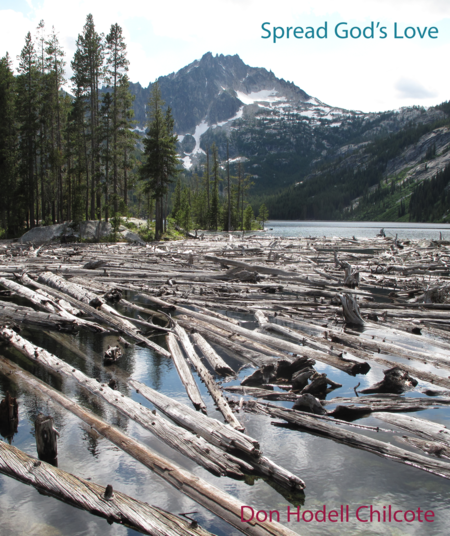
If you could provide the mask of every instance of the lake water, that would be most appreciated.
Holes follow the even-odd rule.
[[[383,222],[337,222],[303,221],[280,221],[270,220],[264,225],[269,235],[284,237],[292,237],[296,236],[307,237],[332,237],[334,236],[346,238],[358,237],[359,238],[374,238],[381,228],[384,228],[386,236],[395,237],[397,233],[399,239],[440,239],[440,231],[444,240],[450,240],[450,224],[438,224]]]
[[[449,500],[450,481],[305,432],[273,426],[269,417],[239,414],[248,434],[259,440],[264,454],[303,479],[307,485],[304,496],[283,493],[261,478],[239,481],[224,477],[218,478],[167,446],[138,425],[104,403],[85,393],[75,384],[51,374],[1,346],[0,352],[106,420],[191,472],[258,510],[279,510],[282,523],[301,535],[446,535],[450,524]],[[8,391],[19,399],[20,415],[19,429],[11,443],[31,455],[36,456],[34,421],[39,412],[54,416],[56,425],[61,435],[58,448],[60,468],[103,485],[112,484],[113,488],[175,513],[196,512],[192,517],[217,536],[236,536],[240,533],[178,491],[116,447],[90,430],[74,416],[50,401],[30,393],[24,384],[17,386],[0,373],[0,400]],[[0,536],[38,535],[43,536],[130,536],[138,533],[118,525],[109,525],[106,521],[42,495],[32,488],[0,474]],[[272,227],[274,236],[374,236],[383,225],[387,232],[398,232],[400,238],[439,238],[439,230],[450,233],[449,227],[405,224],[357,224],[306,222],[271,222],[266,226]],[[172,362],[155,354],[151,350],[131,345],[117,365],[122,378],[134,378],[188,405],[189,400]],[[101,356],[109,344],[115,344],[116,338],[83,333],[71,338],[79,352],[70,352],[62,344],[38,331],[23,331],[22,335],[59,356],[92,377],[107,381],[111,373],[102,366]],[[434,523],[362,523],[355,520],[355,509],[363,505],[372,505],[379,510],[389,505],[398,510],[434,510]],[[367,375],[354,377],[325,365],[317,364],[316,368],[344,386],[327,396],[354,396],[353,388],[360,382],[359,390],[382,379],[382,367],[374,365]],[[349,523],[287,522],[287,507],[294,508],[300,504],[302,510],[339,509],[341,505],[350,505]],[[410,414],[450,426],[450,418],[448,409],[432,409]],[[202,382],[197,381],[209,415],[222,420]],[[410,448],[388,434],[355,430],[406,449]],[[119,380],[119,391],[149,407],[153,406]],[[369,416],[357,423],[392,428]],[[253,369],[244,369],[230,385],[236,385]],[[239,364],[222,354],[235,370]],[[245,321],[254,322],[252,315],[239,315]],[[422,366],[438,374],[445,373],[428,365]],[[165,346],[164,338],[158,337],[154,341]],[[422,396],[416,391],[405,396]],[[418,389],[427,385],[420,381]]]

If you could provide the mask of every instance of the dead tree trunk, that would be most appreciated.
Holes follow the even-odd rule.
[[[58,453],[57,446],[57,437],[59,434],[54,427],[54,422],[52,416],[44,416],[42,413],[37,416],[35,423],[35,436],[38,456],[40,460],[42,460],[56,466]]]

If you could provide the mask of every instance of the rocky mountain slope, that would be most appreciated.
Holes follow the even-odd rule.
[[[329,106],[291,83],[276,77],[271,71],[246,65],[238,56],[225,56],[208,53],[179,71],[158,79],[163,98],[172,109],[179,141],[178,150],[187,175],[196,171],[201,173],[206,153],[213,143],[217,144],[222,163],[226,158],[228,147],[233,173],[238,162],[243,163],[243,171],[251,177],[254,184],[251,194],[254,204],[267,200],[271,217],[296,219],[311,218],[374,217],[391,209],[386,204],[386,184],[409,184],[411,192],[414,184],[431,177],[446,164],[448,157],[448,107],[437,107],[426,110],[417,106],[384,113],[365,113]],[[134,106],[138,132],[144,133],[146,122],[145,111],[152,87],[142,88],[138,82],[129,86],[135,97]],[[368,210],[368,197],[377,210]],[[377,196],[385,200],[383,205],[373,199]],[[402,203],[398,194],[392,204]],[[434,146],[432,158],[428,158],[431,150]]]

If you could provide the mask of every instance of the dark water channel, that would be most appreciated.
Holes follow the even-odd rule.
[[[29,362],[17,353],[0,346],[0,354],[8,357],[46,382],[181,466],[227,492],[255,510],[279,510],[282,523],[287,524],[287,509],[301,504],[301,509],[315,512],[326,505],[327,510],[339,510],[342,505],[349,505],[349,522],[291,522],[287,525],[297,533],[316,535],[328,534],[351,535],[383,534],[402,535],[444,535],[449,533],[450,515],[448,509],[450,494],[450,481],[404,465],[301,431],[272,426],[269,417],[244,414],[239,415],[249,435],[259,440],[265,455],[302,478],[307,485],[304,498],[281,493],[260,477],[241,481],[216,477],[161,442],[134,422],[82,390],[74,383],[60,378]],[[11,443],[32,456],[37,456],[34,435],[34,421],[39,412],[54,416],[56,427],[61,435],[58,445],[60,468],[105,486],[110,483],[115,489],[175,513],[198,512],[191,516],[214,534],[231,536],[240,533],[185,496],[109,442],[91,431],[73,415],[47,399],[29,393],[25,384],[17,386],[0,373],[0,399],[8,391],[19,399],[20,417],[18,431]],[[117,338],[110,336],[101,337],[86,333],[52,338],[41,332],[29,330],[21,334],[92,377],[108,381],[112,373],[118,380],[120,392],[151,408],[150,403],[140,395],[128,389],[125,383],[128,378],[134,378],[186,404],[190,403],[172,361],[154,354],[151,350],[132,345],[127,349],[118,364],[108,369],[102,366],[101,357],[108,344],[115,344]],[[103,535],[108,536],[131,535],[135,532],[64,504],[10,478],[0,474],[0,536],[32,535],[59,536]],[[434,522],[366,523],[355,520],[355,510],[362,505],[372,506],[382,512],[384,506],[399,510],[433,510]],[[327,396],[354,396],[354,387],[360,382],[360,390],[382,379],[382,368],[374,363],[368,375],[353,377],[318,362],[316,367],[344,386]],[[450,426],[450,411],[444,407],[411,414]],[[208,409],[208,414],[222,420],[203,384],[199,381],[200,390]],[[404,443],[397,442],[391,434],[354,430],[407,449]],[[372,417],[366,417],[357,423],[392,428]],[[231,385],[237,385],[252,369],[245,369]],[[405,337],[401,342],[412,347],[418,347],[417,341]],[[429,365],[419,365],[440,375],[444,372]],[[222,353],[231,366],[236,368],[240,365]],[[424,348],[432,348],[432,339],[424,339]],[[154,341],[165,347],[164,337],[155,337]],[[76,351],[69,350],[63,341],[71,341]],[[239,315],[240,319],[252,322],[252,316]],[[422,396],[417,390],[404,396]],[[417,389],[428,386],[421,381]]]

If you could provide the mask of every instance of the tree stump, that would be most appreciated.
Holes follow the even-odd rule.
[[[52,416],[46,416],[41,413],[37,417],[35,423],[35,434],[38,456],[40,460],[50,463],[55,466],[57,466],[57,437],[59,434],[54,427],[54,422]]]
[[[10,396],[8,390],[4,399],[0,403],[0,434],[4,437],[10,442],[15,433],[17,433],[18,421],[18,406],[17,399]]]

